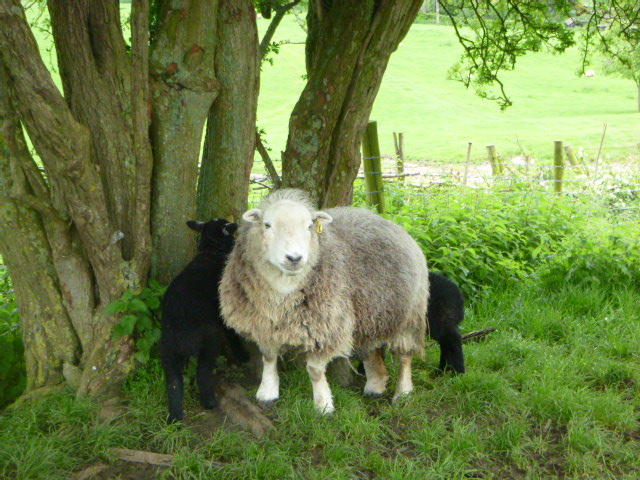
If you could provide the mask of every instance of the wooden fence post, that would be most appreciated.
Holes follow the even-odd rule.
[[[566,156],[571,166],[576,168],[583,173],[588,177],[589,175],[588,171],[578,160],[571,146],[567,145],[563,147],[566,155]]]
[[[376,205],[378,213],[385,213],[385,208],[383,186],[381,162],[380,151],[378,139],[377,122],[373,121],[368,123],[362,141],[363,164],[365,180],[367,205]]]
[[[396,167],[398,176],[404,174],[404,133],[402,132],[399,133],[393,132],[394,139],[394,143],[396,154]],[[404,183],[404,177],[399,177],[400,181]]]
[[[502,171],[501,165],[499,164],[499,160],[496,151],[495,145],[488,145],[487,147],[488,157],[491,164],[493,177],[497,177],[501,175]]]
[[[554,192],[558,194],[562,193],[563,183],[564,170],[563,151],[563,141],[555,141],[554,144]]]
[[[470,159],[471,150],[472,146],[472,142],[469,142],[467,152],[465,165],[463,181],[463,187],[465,187],[466,189],[468,177],[468,171]]]

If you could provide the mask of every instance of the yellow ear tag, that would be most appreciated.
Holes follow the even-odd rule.
[[[323,229],[323,227],[320,221],[321,220],[317,220],[317,233],[320,234],[322,233]]]

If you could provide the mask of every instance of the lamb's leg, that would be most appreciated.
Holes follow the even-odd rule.
[[[205,351],[207,350],[201,352],[198,357],[197,372],[196,376],[200,397],[201,406],[205,409],[214,409],[218,404],[215,392],[215,384],[213,376],[216,360],[216,356],[214,351]]]
[[[398,400],[401,396],[409,394],[413,389],[411,374],[411,363],[412,359],[411,355],[400,355],[400,364],[398,381],[396,391],[393,398],[394,402]]]
[[[445,333],[440,340],[441,356],[439,367],[440,371],[452,370],[456,373],[464,373],[465,371],[461,335],[457,329],[453,329]]]
[[[257,392],[256,397],[257,401],[264,404],[269,404],[278,400],[279,396],[279,378],[277,370],[277,350],[262,350],[263,356],[263,372],[260,386]]]
[[[184,419],[183,404],[183,370],[187,362],[187,358],[179,355],[172,355],[166,354],[163,358],[163,367],[165,371],[166,382],[169,410],[168,422],[171,423]]]
[[[316,409],[322,414],[328,414],[333,412],[334,408],[331,391],[326,378],[325,372],[328,359],[309,354],[307,357],[307,370],[312,383],[314,402]]]
[[[363,359],[363,363],[365,370],[367,380],[364,389],[364,394],[371,397],[380,397],[385,391],[388,378],[387,372],[382,355],[382,349],[379,348],[372,351],[367,357]]]

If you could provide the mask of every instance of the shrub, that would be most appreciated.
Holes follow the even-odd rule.
[[[147,288],[136,294],[131,290],[126,291],[120,299],[111,303],[104,311],[109,314],[115,314],[120,313],[124,314],[114,328],[113,333],[114,338],[133,334],[134,344],[137,351],[136,358],[140,363],[146,363],[153,353],[157,355],[156,349],[161,333],[160,327],[161,303],[166,287],[151,279]]]
[[[24,358],[24,349],[19,324],[19,316],[11,280],[6,266],[0,264],[0,410],[11,403],[23,392],[26,385],[26,370]]]

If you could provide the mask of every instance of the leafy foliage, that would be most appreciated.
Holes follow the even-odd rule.
[[[563,240],[573,229],[571,217],[574,213],[572,207],[544,193],[531,193],[523,203],[521,192],[489,192],[489,194],[449,195],[444,191],[431,195],[408,195],[402,190],[391,187],[387,192],[387,216],[404,227],[422,247],[430,268],[443,273],[458,283],[468,298],[476,298],[482,293],[531,276],[547,257],[560,250]],[[364,194],[359,189],[355,197],[364,204]]]
[[[0,264],[0,410],[11,403],[23,392],[26,385],[26,370],[24,356],[24,351],[19,322],[19,314],[11,280],[6,266]]]
[[[454,66],[450,72],[451,77],[461,81],[466,86],[472,85],[480,96],[498,101],[503,109],[512,104],[498,75],[502,71],[514,70],[517,59],[529,52],[536,52],[545,47],[558,54],[574,44],[573,32],[565,27],[560,18],[570,15],[572,8],[571,2],[554,2],[553,5],[535,0],[503,0],[488,2],[473,0],[440,1],[443,10],[449,17],[464,51],[459,63]],[[495,84],[499,86],[499,92],[487,91],[487,87]]]
[[[110,304],[104,311],[108,314],[123,314],[113,330],[113,337],[117,338],[129,335],[133,336],[136,349],[136,359],[142,363],[146,363],[151,356],[153,350],[160,338],[161,330],[160,331],[161,300],[167,288],[152,279],[147,287],[137,294],[128,289],[120,299]]]

